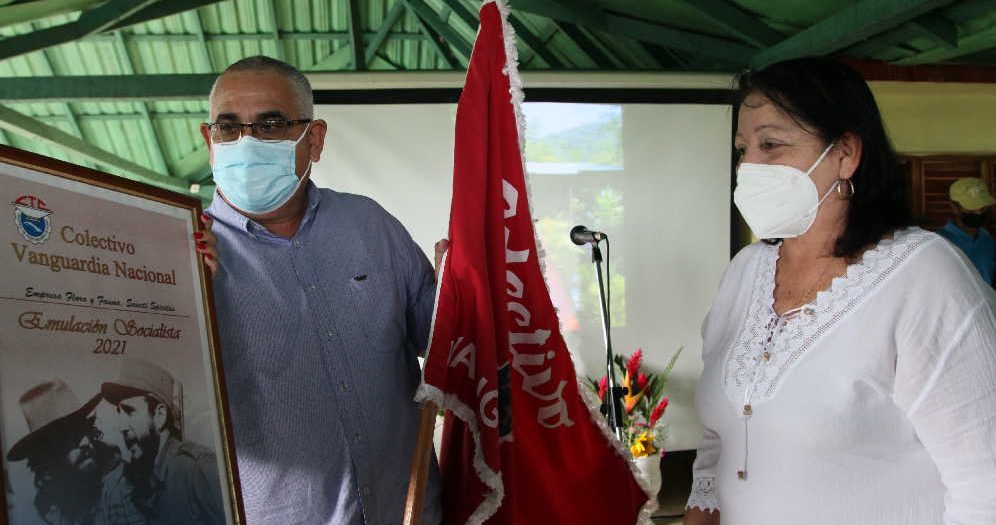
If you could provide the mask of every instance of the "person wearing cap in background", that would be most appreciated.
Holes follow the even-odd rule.
[[[938,233],[949,240],[965,253],[978,270],[984,281],[994,286],[994,273],[996,273],[996,242],[984,226],[991,222],[992,208],[996,201],[989,191],[984,181],[978,178],[962,178],[952,184],[949,191],[955,216]]]
[[[44,382],[29,389],[19,400],[21,409],[28,425],[29,433],[15,444],[6,455],[9,462],[27,461],[27,465],[34,475],[34,484],[37,490],[33,506],[48,525],[99,525],[112,524],[143,525],[143,521],[133,514],[128,514],[126,505],[120,504],[123,485],[116,482],[122,469],[119,450],[103,442],[101,434],[95,425],[94,409],[100,401],[99,393],[83,404],[61,379]],[[112,513],[111,506],[115,501],[119,503]]]
[[[102,383],[101,392],[105,399],[117,406],[124,442],[131,456],[124,473],[134,487],[134,501],[146,516],[150,525],[181,525],[224,524],[225,519],[215,454],[204,447],[189,441],[183,441],[181,397],[173,394],[179,391],[179,386],[170,373],[155,364],[139,359],[124,359],[117,381]]]

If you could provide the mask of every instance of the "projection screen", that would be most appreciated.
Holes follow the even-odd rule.
[[[578,223],[608,234],[611,241],[613,340],[615,351],[627,355],[641,347],[649,368],[660,371],[678,348],[684,349],[666,389],[672,401],[667,413],[669,450],[695,449],[701,438],[701,428],[694,414],[694,388],[701,371],[700,328],[731,254],[731,106],[723,103],[600,103],[526,102],[524,109],[527,120],[527,167],[532,188],[534,219],[547,253],[548,281],[578,372],[596,379],[604,374],[604,349],[590,251],[571,244],[567,232]],[[315,115],[328,121],[329,131],[322,160],[313,169],[313,178],[319,186],[372,197],[402,222],[431,259],[434,241],[446,236],[452,183],[455,104],[447,103],[319,104]]]

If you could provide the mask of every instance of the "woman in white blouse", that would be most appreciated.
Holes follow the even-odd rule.
[[[864,81],[849,67],[827,59],[807,58],[778,63],[740,78],[741,101],[735,145],[740,155],[735,203],[761,242],[747,247],[732,260],[704,326],[704,368],[696,404],[706,431],[694,468],[693,488],[685,518],[686,525],[941,525],[996,524],[996,297],[957,250],[938,235],[913,227],[907,210],[904,177],[885,132],[873,96]]]

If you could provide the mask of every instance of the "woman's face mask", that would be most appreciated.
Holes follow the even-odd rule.
[[[224,197],[235,207],[250,214],[263,214],[277,209],[289,201],[300,186],[306,182],[311,170],[311,161],[300,179],[296,174],[296,146],[308,135],[310,124],[297,140],[262,141],[251,136],[242,136],[238,141],[213,144],[214,161],[212,168],[214,179]]]
[[[836,188],[840,181],[836,181],[821,199],[815,184],[809,175],[824,159],[835,143],[830,143],[809,169],[804,172],[788,165],[741,163],[737,169],[737,186],[734,193],[734,202],[755,235],[763,239],[798,237],[807,232],[815,221],[819,207]]]

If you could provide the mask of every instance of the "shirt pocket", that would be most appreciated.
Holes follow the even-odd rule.
[[[359,273],[349,280],[348,287],[358,326],[366,341],[370,346],[369,350],[375,352],[387,352],[396,351],[401,347],[406,325],[405,313],[406,309],[402,285],[392,270]]]

